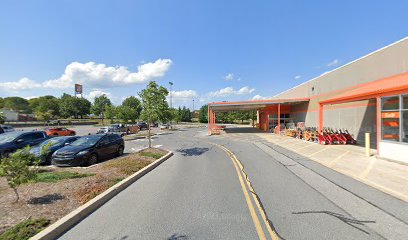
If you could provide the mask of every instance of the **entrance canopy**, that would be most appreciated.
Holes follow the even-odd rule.
[[[396,95],[408,92],[408,72],[400,74],[394,76],[375,81],[355,86],[353,88],[349,89],[343,93],[332,98],[318,102],[323,105],[332,104],[336,104],[364,100],[380,97],[387,96]]]
[[[307,98],[303,98],[299,99],[279,99],[257,100],[243,101],[229,102],[225,101],[223,102],[217,102],[209,103],[208,105],[211,110],[217,112],[229,111],[252,110],[259,110],[271,105],[282,104],[286,104],[291,105],[298,104],[303,102],[307,102],[310,100]]]

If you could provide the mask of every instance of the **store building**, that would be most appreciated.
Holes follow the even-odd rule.
[[[288,90],[278,94],[269,100],[253,101],[209,103],[209,124],[210,128],[215,125],[216,112],[231,110],[241,110],[254,109],[258,110],[258,118],[259,128],[268,131],[276,126],[280,129],[298,123],[303,123],[308,127],[315,127],[320,130],[324,127],[346,129],[356,138],[358,142],[364,144],[364,133],[371,133],[371,146],[376,149],[379,156],[385,158],[408,162],[408,37],[397,42],[358,59]]]

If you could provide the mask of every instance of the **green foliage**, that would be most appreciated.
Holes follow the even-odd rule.
[[[151,81],[146,88],[142,90],[139,94],[142,100],[142,105],[143,109],[141,113],[142,118],[147,120],[148,124],[159,121],[163,122],[167,122],[171,116],[166,98],[168,94],[168,90],[161,86],[157,85],[157,82]],[[149,148],[151,148],[151,144],[150,127],[148,131],[150,136],[148,136],[149,142]]]
[[[0,97],[0,109],[4,107],[4,99]]]
[[[142,110],[142,106],[141,101],[137,98],[133,96],[131,96],[127,98],[122,102],[122,106],[127,106],[133,108],[136,112],[137,119],[140,115]]]
[[[158,121],[166,122],[170,116],[168,113],[169,109],[168,104],[166,100],[166,96],[168,95],[168,90],[161,86],[157,85],[157,82],[152,81],[148,84],[147,88],[142,90],[139,94],[142,100],[142,105],[143,109],[141,113],[143,119],[147,120],[150,123]]]
[[[39,219],[32,219],[30,218],[23,221],[7,230],[2,234],[0,235],[0,239],[5,240],[26,240],[32,237],[41,231],[50,224],[49,220],[43,218]]]
[[[72,172],[65,171],[61,172],[42,172],[37,174],[30,182],[36,183],[37,182],[41,182],[52,183],[60,181],[65,179],[69,179],[82,178],[96,175],[94,174],[83,174],[75,172]]]
[[[30,164],[31,165],[37,166],[41,160],[31,153],[30,152],[30,147],[26,147],[19,150],[7,157],[2,159],[0,165],[0,176],[5,177],[8,184],[14,191],[16,195],[16,201],[18,201],[19,197],[17,189],[20,185],[26,183],[35,177],[37,172],[37,168],[30,168]]]
[[[6,118],[3,112],[0,112],[0,124],[3,124],[6,120]]]
[[[52,116],[58,116],[59,114],[59,99],[54,97],[55,96],[41,96],[43,97],[35,98],[28,100],[29,104],[29,106],[32,112],[36,113],[37,117],[45,113]]]
[[[26,113],[31,113],[31,109],[30,109],[28,101],[26,99],[19,97],[8,97],[3,99],[4,103],[2,104],[4,105],[3,107],[7,109],[18,110],[22,111]]]
[[[200,108],[199,113],[199,122],[203,123],[207,123],[208,121],[208,105],[204,105]]]
[[[111,120],[111,123],[115,122],[113,121],[117,114],[117,109],[116,107],[112,105],[108,105],[107,107],[106,105],[105,112],[105,117]]]
[[[184,105],[182,109],[179,108],[179,110],[181,117],[181,121],[184,122],[191,122],[192,116],[192,114],[189,108],[186,108]]]
[[[50,111],[42,112],[35,112],[37,119],[41,121],[50,121],[48,120],[52,119],[53,115],[51,109]]]
[[[181,121],[181,115],[180,115],[178,110],[174,108],[170,108],[172,109],[169,109],[170,115],[170,120],[175,122],[178,123]]]
[[[59,106],[60,116],[66,118],[72,117],[77,118],[80,116],[82,117],[90,113],[91,105],[91,103],[87,100],[88,99],[75,97],[68,94],[64,93],[60,100],[59,101]]]
[[[126,106],[120,106],[116,107],[116,117],[123,120],[123,122],[127,123],[130,119],[132,122],[136,122],[136,121],[139,116],[137,111],[138,110],[129,106],[125,105]]]
[[[95,98],[91,109],[93,114],[97,115],[101,115],[103,116],[107,106],[112,105],[110,99],[104,94],[100,96]]]

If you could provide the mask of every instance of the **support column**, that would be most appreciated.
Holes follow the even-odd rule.
[[[211,123],[210,108],[210,106],[208,106],[207,116],[208,124],[208,132],[210,136],[211,134],[211,126],[210,128]]]
[[[381,155],[380,154],[380,148],[381,130],[381,99],[382,98],[378,97],[376,99],[376,134],[377,156]]]
[[[323,128],[323,123],[324,119],[323,117],[324,111],[323,107],[324,107],[323,105],[319,103],[318,110],[318,132],[321,133]]]
[[[278,107],[278,127],[277,131],[278,129],[277,133],[280,134],[281,127],[280,120],[281,105],[279,102]],[[268,124],[269,126],[269,121]]]

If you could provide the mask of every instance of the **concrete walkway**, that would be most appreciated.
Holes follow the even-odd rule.
[[[408,165],[398,163],[375,157],[375,150],[372,151],[373,157],[365,157],[364,148],[358,146],[346,145],[322,145],[289,137],[270,133],[262,132],[256,129],[248,128],[238,128],[228,130],[221,135],[227,137],[233,140],[239,141],[258,142],[266,141],[277,145],[321,164],[336,171],[346,175],[391,195],[407,202],[408,202]]]

